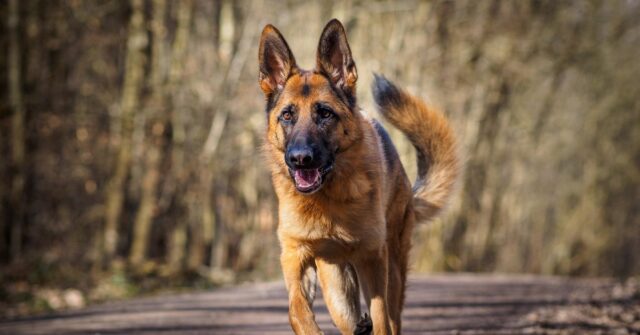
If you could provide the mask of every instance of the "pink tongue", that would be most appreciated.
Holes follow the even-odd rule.
[[[296,183],[298,187],[303,188],[307,188],[314,185],[318,181],[320,177],[320,173],[319,173],[318,169],[307,169],[303,170],[302,169],[298,170],[295,170],[294,174],[294,178]]]

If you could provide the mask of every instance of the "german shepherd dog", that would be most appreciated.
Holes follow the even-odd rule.
[[[418,177],[413,189],[388,134],[380,123],[365,116],[356,104],[356,82],[358,77],[344,28],[335,18],[327,24],[320,37],[315,69],[306,71],[298,67],[293,55],[281,33],[273,25],[267,25],[262,32],[259,49],[259,84],[265,96],[268,125],[264,150],[271,168],[273,184],[279,201],[278,237],[282,248],[281,264],[289,298],[289,321],[296,334],[322,334],[311,310],[318,278],[332,320],[343,334],[399,334],[401,330],[401,313],[404,299],[411,234],[414,223],[431,219],[441,210],[452,191],[459,172],[455,138],[445,117],[381,76],[375,75],[373,94],[380,113],[392,124],[405,133],[417,150]],[[369,309],[370,318],[360,312],[360,286]]]

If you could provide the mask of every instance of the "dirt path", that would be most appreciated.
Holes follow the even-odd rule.
[[[513,276],[445,275],[447,276],[411,277],[403,320],[404,334],[640,334],[640,297],[637,281],[622,285],[602,280],[570,280],[562,278]],[[291,334],[287,319],[287,298],[282,282],[246,285],[205,292],[138,299],[105,304],[68,312],[13,320],[0,320],[0,334],[278,334]],[[316,319],[326,334],[338,334],[331,322],[321,297],[315,303]]]

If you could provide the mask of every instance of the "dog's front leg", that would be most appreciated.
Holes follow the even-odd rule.
[[[289,320],[292,328],[296,334],[322,334],[315,321],[314,315],[311,306],[313,299],[310,288],[315,287],[315,281],[311,284],[304,282],[308,279],[309,273],[308,268],[314,265],[312,260],[306,255],[298,250],[298,248],[288,248],[284,246],[281,257],[281,263],[289,297]]]
[[[360,294],[357,275],[353,266],[347,263],[331,263],[319,258],[316,261],[319,280],[327,307],[334,323],[339,329],[342,334],[347,334],[352,335],[357,330],[358,322],[361,316],[360,311]]]
[[[379,335],[392,334],[390,327],[387,302],[388,268],[388,259],[386,246],[382,246],[379,250],[373,251],[373,254],[369,254],[358,261],[357,266],[358,276],[360,279],[370,311],[373,327],[374,334]]]

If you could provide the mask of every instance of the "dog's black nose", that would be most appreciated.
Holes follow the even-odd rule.
[[[293,147],[288,150],[287,155],[287,159],[290,166],[297,167],[305,167],[313,162],[313,151],[308,147]]]

